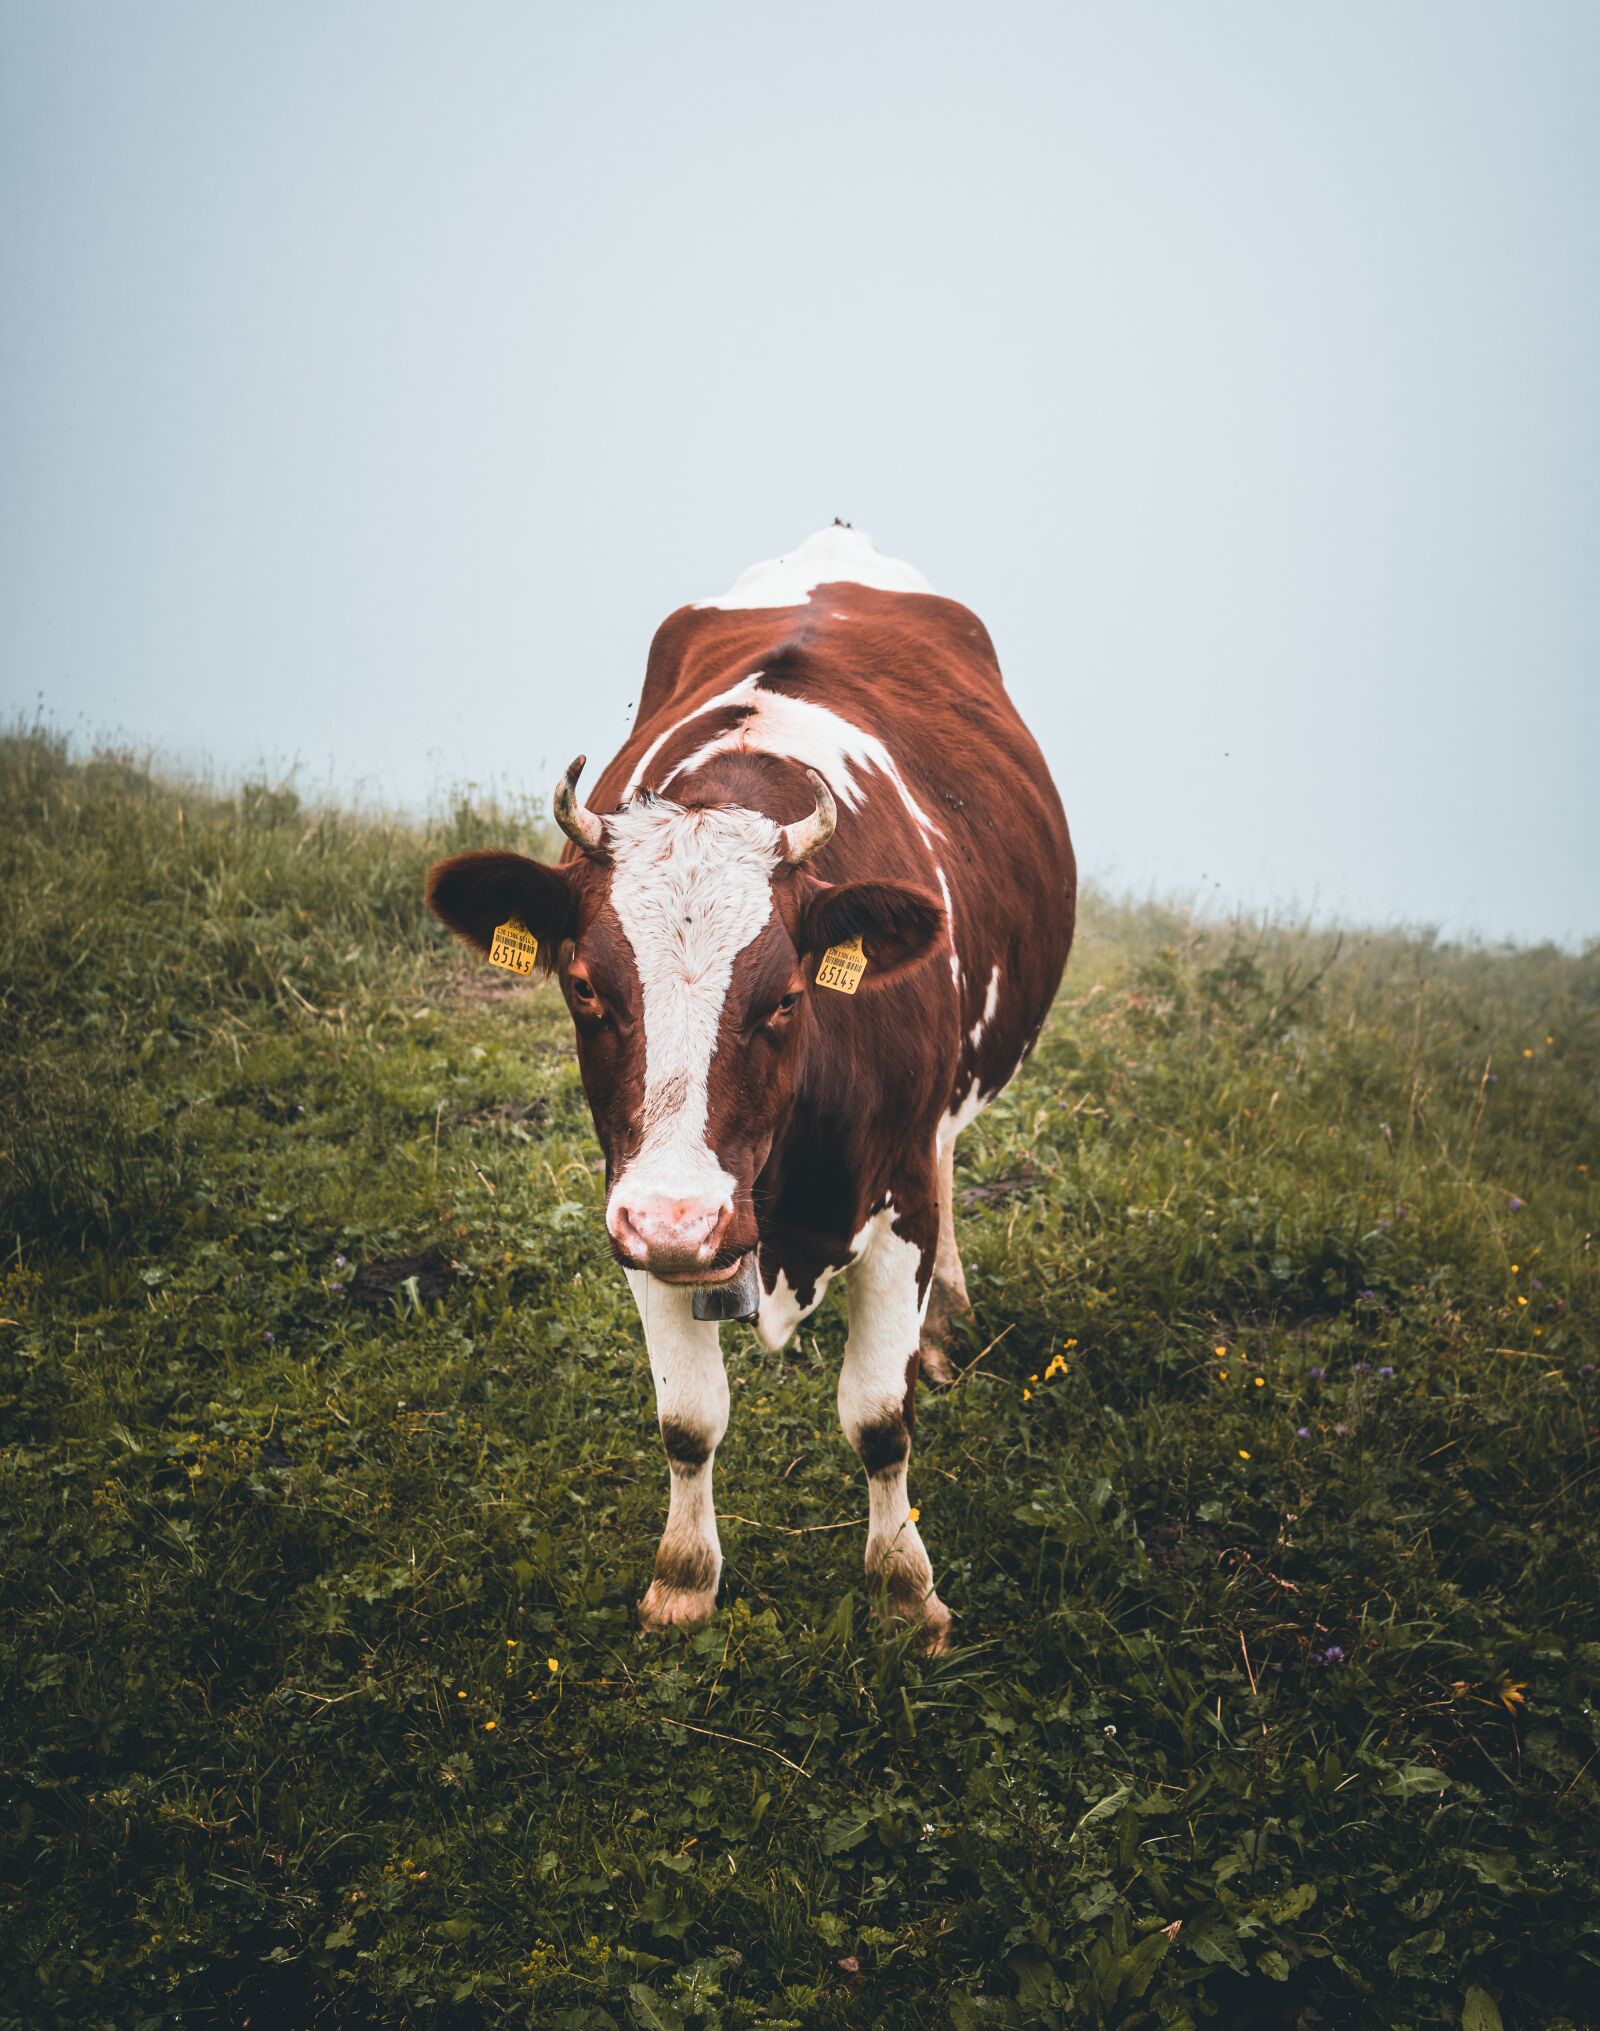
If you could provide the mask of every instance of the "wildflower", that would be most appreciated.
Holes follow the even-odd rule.
[[[518,1639],[512,1638],[506,1638],[506,1648],[513,1649],[518,1647]]]
[[[1537,1277],[1530,1279],[1530,1289],[1540,1292],[1543,1288],[1542,1280]]]
[[[1104,1726],[1103,1733],[1108,1737],[1115,1738],[1118,1731],[1116,1725],[1112,1723],[1109,1723]]]
[[[560,1666],[558,1660],[553,1656],[547,1658],[547,1668],[550,1673],[555,1674],[559,1672]]]
[[[334,1258],[334,1267],[342,1270],[348,1266],[346,1256],[342,1253],[337,1253]]]
[[[1221,1359],[1226,1357],[1227,1349],[1225,1345],[1219,1345],[1214,1348],[1214,1354],[1216,1358]]]
[[[1390,1379],[1395,1375],[1395,1368],[1391,1365],[1383,1365],[1378,1370],[1379,1378]]]
[[[330,1282],[328,1286],[330,1294],[340,1292],[344,1287],[343,1282],[335,1280]]]
[[[1520,1196],[1512,1195],[1509,1200],[1509,1210],[1514,1213],[1523,1210],[1525,1202]]]
[[[274,1342],[274,1335],[271,1329],[264,1329],[262,1335],[263,1342],[269,1345]]]
[[[1313,1664],[1323,1668],[1336,1666],[1345,1660],[1345,1652],[1342,1646],[1335,1643],[1328,1645],[1322,1652],[1312,1652],[1310,1660]]]
[[[1502,1679],[1498,1697],[1509,1713],[1515,1714],[1517,1708],[1526,1704],[1525,1698],[1528,1682],[1511,1681],[1508,1675]]]
[[[1265,1378],[1260,1376],[1254,1377],[1254,1386],[1258,1388],[1265,1386]]]
[[[1392,1224],[1390,1219],[1386,1217],[1380,1217],[1376,1223],[1377,1228],[1382,1231],[1388,1231]]]
[[[1510,1267],[1510,1273],[1514,1275],[1519,1273],[1520,1265],[1513,1263]]]
[[[1296,1436],[1301,1439],[1308,1439],[1310,1436],[1310,1429],[1306,1426],[1302,1426],[1296,1429]]]
[[[1069,1338],[1063,1342],[1064,1349],[1069,1351],[1077,1346],[1078,1342],[1076,1338]]]
[[[920,1519],[921,1510],[919,1506],[911,1506],[908,1511],[908,1519],[912,1524],[916,1524]]]
[[[464,1700],[467,1698],[467,1694],[465,1690],[458,1690],[457,1697],[460,1700]]]
[[[1032,1396],[1032,1390],[1025,1387],[1022,1392],[1022,1400],[1025,1402],[1030,1401]]]
[[[1517,1297],[1517,1305],[1524,1307],[1529,1303],[1528,1298],[1524,1295],[1519,1294]]]
[[[1044,1373],[1044,1379],[1048,1381],[1058,1374],[1068,1373],[1069,1365],[1064,1355],[1059,1353],[1052,1357]]]
[[[1357,1296],[1359,1301],[1376,1301],[1378,1293],[1371,1287],[1358,1290]]]
[[[1322,1365],[1312,1366],[1309,1372],[1310,1378],[1313,1382],[1320,1383],[1324,1380],[1326,1371]]]
[[[485,1731],[494,1731],[497,1726],[497,1722],[493,1719],[485,1720],[484,1727]]]
[[[1226,1368],[1218,1371],[1220,1380],[1225,1382],[1229,1376],[1229,1372]]]
[[[1553,1046],[1555,1042],[1555,1039],[1553,1035],[1547,1035],[1546,1040],[1547,1046]]]
[[[1335,1423],[1333,1428],[1335,1435],[1342,1437],[1348,1435],[1349,1427],[1346,1423]]]
[[[1354,1372],[1359,1375],[1363,1375],[1369,1373],[1371,1369],[1371,1363],[1366,1361],[1359,1361],[1354,1366]]]
[[[1530,1059],[1535,1055],[1532,1047],[1523,1049],[1523,1055],[1525,1059]]]
[[[1252,1458],[1250,1451],[1241,1447],[1238,1451],[1238,1456],[1241,1460],[1248,1461]]]

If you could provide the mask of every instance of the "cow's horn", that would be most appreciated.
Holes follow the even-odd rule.
[[[826,844],[835,831],[837,816],[835,801],[827,784],[815,770],[807,768],[806,774],[815,795],[815,810],[805,818],[781,827],[783,858],[790,865],[799,865]]]
[[[603,841],[603,821],[578,800],[575,793],[576,783],[586,764],[586,756],[580,755],[572,762],[557,786],[552,801],[553,815],[564,833],[587,854],[599,851]]]

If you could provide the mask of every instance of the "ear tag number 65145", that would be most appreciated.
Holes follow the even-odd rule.
[[[495,927],[489,955],[490,963],[522,976],[532,975],[538,948],[536,938],[516,920],[508,920]]]
[[[828,948],[820,961],[816,977],[818,985],[851,995],[856,992],[867,966],[860,934],[851,940]]]

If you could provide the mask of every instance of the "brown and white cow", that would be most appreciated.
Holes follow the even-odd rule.
[[[951,1320],[969,1307],[951,1219],[955,1137],[1008,1082],[1035,1041],[1063,972],[1074,928],[1076,868],[1063,812],[1041,755],[1006,695],[989,636],[973,614],[839,524],[779,560],[750,568],[725,595],[680,609],[656,633],[634,731],[584,806],[575,793],[581,758],[558,786],[553,809],[572,843],[556,868],[508,852],[466,852],[433,869],[427,899],[441,920],[485,951],[498,924],[516,918],[537,937],[540,963],[556,971],[575,1023],[580,1070],[607,1165],[606,1230],[641,1313],[671,1478],[668,1518],[640,1614],[650,1628],[697,1622],[713,1614],[722,1563],[711,1490],[713,1458],[728,1421],[729,1393],[706,1289],[734,1279],[751,1291],[761,1346],[778,1350],[848,1270],[848,1338],[837,1390],[840,1421],[869,1479],[868,1574],[884,1581],[890,1610],[942,1645],[949,1623],[907,1497],[917,1373],[944,1381]],[[823,953],[860,935],[867,968],[854,995],[817,983]]]

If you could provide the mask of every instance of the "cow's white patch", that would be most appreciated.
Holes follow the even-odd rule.
[[[797,1292],[780,1268],[774,1288],[769,1292],[764,1290],[760,1299],[756,1324],[757,1339],[764,1352],[776,1352],[785,1346],[800,1323],[820,1306],[833,1274],[830,1270],[819,1274],[809,1303],[802,1303]]]
[[[788,693],[761,689],[752,675],[688,717],[698,717],[721,706],[744,705],[747,709],[740,722],[715,736],[674,767],[661,786],[663,790],[721,752],[769,753],[814,768],[826,781],[838,801],[853,812],[862,805],[866,792],[856,772],[871,767],[888,778],[927,844],[941,830],[914,798],[886,744],[876,736],[826,707]]]
[[[917,1353],[929,1291],[919,1291],[921,1249],[895,1232],[892,1200],[868,1222],[853,1244],[857,1255],[848,1282],[849,1329],[838,1387],[838,1408],[842,1427],[854,1445],[875,1428],[891,1426],[902,1418],[909,1363]],[[896,1609],[936,1624],[949,1619],[933,1591],[931,1567],[909,1506],[906,1457],[868,1475],[869,1515],[866,1560],[868,1574],[888,1574]]]
[[[815,586],[837,582],[850,582],[885,591],[930,594],[933,588],[923,574],[910,564],[881,555],[865,531],[836,525],[814,533],[788,555],[749,566],[726,593],[696,603],[698,608],[737,609],[786,607],[806,604]]]
[[[652,1195],[727,1207],[735,1184],[706,1142],[709,1072],[735,958],[761,931],[772,911],[771,878],[780,850],[778,828],[762,815],[736,807],[691,811],[654,799],[623,810],[608,819],[607,838],[614,864],[610,898],[633,954],[641,984],[645,1050],[645,1079],[639,1148],[614,1183],[607,1214],[609,1224],[619,1203]]]
[[[979,1045],[984,1031],[993,1020],[998,1008],[1001,973],[997,962],[992,968],[987,990],[983,1011],[969,1033],[969,1041],[975,1051]]]
[[[718,1326],[692,1318],[692,1293],[656,1281],[642,1271],[624,1271],[643,1323],[660,1423],[676,1423],[703,1440],[709,1451],[699,1467],[675,1467],[671,1474],[668,1517],[661,1548],[671,1563],[709,1571],[709,1595],[716,1593],[722,1563],[713,1500],[713,1457],[729,1422],[729,1389],[721,1354]]]

